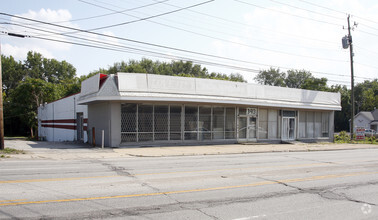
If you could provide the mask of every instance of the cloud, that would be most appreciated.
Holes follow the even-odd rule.
[[[46,57],[54,57],[53,54],[60,51],[66,52],[71,49],[72,45],[58,42],[34,38],[33,36],[53,39],[58,40],[71,41],[68,37],[47,32],[41,30],[46,30],[53,32],[68,32],[71,30],[56,27],[36,22],[24,20],[19,18],[12,17],[11,21],[16,24],[7,27],[7,31],[10,32],[31,36],[30,38],[25,38],[21,39],[10,37],[7,40],[7,44],[4,45],[8,54],[17,57],[25,57],[27,51],[32,50],[42,53]],[[29,10],[27,13],[20,14],[16,16],[52,23],[55,23],[66,26],[78,28],[79,27],[69,21],[72,17],[71,13],[67,10],[63,9],[55,10],[42,8],[38,11]],[[23,26],[15,25],[17,24],[21,24]],[[19,53],[25,53],[22,55]]]
[[[118,39],[112,37],[115,37],[115,34],[113,32],[109,31],[104,31],[103,34],[105,35],[112,36],[110,37],[103,36],[103,41],[106,41],[104,42],[117,45],[121,45]]]
[[[31,51],[39,52],[40,53],[46,58],[54,58],[54,56],[47,50],[43,48],[37,46],[25,47],[21,47],[15,46],[8,44],[3,44],[1,45],[2,53],[3,54],[7,56],[12,56],[17,60],[25,60],[28,52]]]

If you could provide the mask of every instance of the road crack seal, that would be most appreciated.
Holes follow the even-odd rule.
[[[271,181],[284,186],[287,187],[294,189],[301,193],[305,193],[317,195],[324,199],[331,200],[347,201],[357,203],[363,204],[367,204],[373,206],[378,206],[378,204],[368,202],[355,199],[349,197],[345,194],[343,193],[339,193],[333,192],[338,189],[334,187],[330,189],[316,188],[310,188],[308,189],[299,187],[292,185],[289,184],[283,181],[276,180],[255,176],[253,177],[258,178],[267,181]],[[356,183],[355,187],[358,187],[363,185],[357,185]],[[370,184],[365,184],[368,185],[372,185]]]
[[[311,161],[315,162],[329,164],[340,165],[342,164],[336,163],[338,162],[324,161],[311,159],[307,159],[293,156],[289,156],[285,155],[283,156],[289,158],[294,159],[306,161]]]
[[[118,166],[112,166],[111,164],[105,163],[101,163],[102,165],[107,167],[112,171],[116,172],[117,174],[121,176],[132,177],[133,175],[126,171],[126,168]]]

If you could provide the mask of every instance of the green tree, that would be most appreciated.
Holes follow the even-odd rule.
[[[24,62],[25,76],[32,78],[45,80],[46,82],[59,83],[63,80],[72,79],[76,76],[76,69],[72,65],[65,61],[60,62],[54,59],[48,59],[43,57],[40,53],[29,51],[26,59]]]
[[[25,124],[29,127],[30,131],[30,135],[33,139],[37,126],[37,110],[39,106],[45,102],[50,102],[62,97],[62,92],[61,85],[51,83],[41,79],[37,79],[28,77],[24,81],[20,82],[18,86],[11,92],[10,97],[11,106],[13,107],[13,113],[19,116]]]
[[[67,96],[80,91],[80,84],[83,79],[75,77],[76,73],[76,69],[72,65],[65,61],[58,61],[54,59],[50,59],[44,58],[40,53],[29,51],[25,62],[15,61],[13,57],[2,56],[2,71],[4,94],[4,130],[7,135],[26,135],[24,127],[28,129],[33,137],[36,126],[35,118],[37,109],[40,103],[47,102]]]
[[[305,84],[306,80],[312,78],[312,74],[308,71],[302,70],[288,70],[287,73],[287,75],[284,81],[285,81],[286,86],[290,88],[302,88],[303,84]]]
[[[355,96],[356,114],[360,111],[370,111],[374,110],[374,108],[378,107],[378,80],[376,79],[371,81],[366,80],[362,83],[358,83],[355,87]]]
[[[9,92],[17,86],[18,82],[22,80],[25,74],[23,64],[19,61],[15,61],[13,57],[9,55],[9,57],[1,55],[2,69],[2,75],[3,91],[7,97],[8,94],[9,96]]]
[[[65,80],[69,80],[74,78],[76,75],[76,69],[70,64],[65,61],[60,62],[54,59],[50,59],[44,58],[43,61],[43,69],[44,75],[47,81],[50,82],[55,83],[59,83]]]
[[[311,77],[307,79],[306,79],[302,85],[301,88],[304,89],[320,91],[327,91],[328,89],[327,82],[327,78],[321,78]]]
[[[335,111],[335,131],[344,131],[349,130],[349,120],[351,117],[351,107],[350,102],[351,104],[350,90],[348,90],[346,86],[336,85],[334,85],[330,87],[328,91],[331,92],[339,92],[341,97],[341,107],[342,107],[341,111]]]
[[[285,73],[281,72],[278,68],[276,69],[275,69],[271,67],[269,70],[261,70],[258,75],[254,78],[259,84],[275,86],[279,86],[284,87],[285,85]]]
[[[43,58],[41,54],[36,52],[29,51],[26,59],[24,62],[25,72],[25,76],[32,78],[41,79],[47,81],[47,79],[44,73],[43,68]]]
[[[233,73],[229,76],[225,74],[219,73],[213,73],[209,74],[207,69],[202,67],[189,61],[171,61],[170,63],[158,61],[151,61],[153,60],[143,58],[141,61],[131,60],[127,62],[124,61],[115,63],[107,69],[100,69],[91,73],[97,73],[114,74],[118,72],[143,73],[178,76],[188,77],[207,78],[225,80],[236,81],[241,82],[245,82],[243,76],[237,73]]]

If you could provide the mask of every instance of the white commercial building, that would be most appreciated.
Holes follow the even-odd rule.
[[[80,141],[87,142],[87,132],[86,134],[87,126],[87,115],[88,111],[86,105],[78,105],[77,101],[81,94],[75,94],[44,105],[41,105],[38,109],[38,135],[41,140],[54,141]]]
[[[99,74],[82,82],[81,93],[40,107],[39,111],[40,135],[45,134],[47,140],[77,140],[79,132],[88,137],[88,141],[100,145],[103,137],[106,146],[116,147],[123,145],[198,143],[210,142],[225,143],[248,142],[274,142],[298,140],[303,141],[332,141],[334,128],[334,111],[341,110],[340,93],[334,93],[287,88],[217,80],[145,74],[127,73],[119,73],[115,75],[107,75]],[[52,112],[42,114],[44,108],[55,108],[50,106],[66,100],[76,107],[62,107],[61,111],[67,113],[67,120],[73,120],[71,136],[62,131],[67,128],[52,126],[43,126],[48,121],[64,120],[62,115],[56,115],[52,118]],[[78,120],[80,116],[79,112],[83,112],[83,123]],[[55,137],[50,137],[53,131]]]

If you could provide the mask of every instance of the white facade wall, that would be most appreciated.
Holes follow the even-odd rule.
[[[181,101],[211,103],[233,104],[250,105],[272,107],[326,110],[341,110],[340,101],[340,94],[327,92],[271,86],[217,80],[181,77],[148,74],[118,73],[118,89],[121,96],[112,97],[112,100],[120,100],[131,101],[135,100],[152,101]],[[88,98],[87,101],[101,100],[101,97],[94,97]]]
[[[76,94],[47,104],[41,105],[38,109],[38,135],[41,139],[49,141],[77,141],[77,131],[76,127],[77,125],[76,121],[77,113],[83,113],[84,122],[85,122],[88,117],[88,111],[86,105],[78,105],[77,101],[80,95],[81,94]],[[85,131],[86,123],[82,124],[84,129],[83,141],[87,143],[87,132]]]
[[[121,141],[121,108],[120,103],[116,103],[104,102],[106,103],[90,104],[88,106],[88,117],[92,119],[88,121],[89,142],[92,144],[93,127],[95,132],[95,144],[100,147],[102,143],[102,131],[104,131],[104,146],[116,147],[120,145]]]
[[[286,121],[280,114],[285,110],[295,111],[296,115],[292,117],[295,123],[295,139],[305,140],[314,139],[327,139],[332,140],[334,125],[334,110],[341,110],[340,101],[340,94],[334,93],[285,88],[216,80],[154,75],[146,74],[119,73],[115,75],[105,75],[99,74],[83,81],[81,93],[41,106],[38,110],[39,137],[49,141],[78,141],[77,125],[78,127],[77,113],[82,112],[84,120],[84,130],[83,141],[92,143],[93,127],[97,147],[102,145],[102,131],[104,131],[104,146],[119,147],[122,141],[121,127],[123,118],[122,117],[121,103],[138,103],[156,105],[162,104],[167,105],[172,104],[186,106],[231,106],[237,109],[243,106],[256,108],[262,111],[256,121],[257,139],[266,140],[281,140]],[[327,128],[327,121],[329,130],[327,136],[323,135],[323,130]],[[239,123],[239,115],[235,123]]]
[[[364,115],[360,114],[358,115],[356,115],[358,116],[354,118],[354,132],[356,132],[356,128],[358,127],[362,127],[366,129],[370,129],[370,126],[371,120],[365,117]]]

